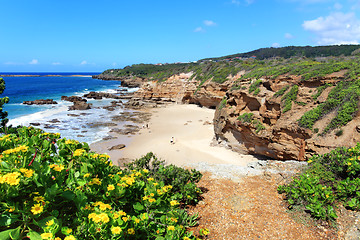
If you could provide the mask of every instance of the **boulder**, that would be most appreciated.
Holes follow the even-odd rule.
[[[80,101],[75,101],[72,106],[70,106],[68,110],[70,111],[71,110],[86,110],[91,109],[91,105],[93,105],[86,102]]]
[[[39,100],[29,101],[24,101],[23,104],[30,105],[39,105],[54,104],[58,104],[57,102],[52,99],[37,99]]]
[[[65,101],[74,102],[80,101],[87,102],[87,100],[82,98],[78,96],[69,96],[71,97],[66,96],[62,96],[61,99],[61,100]]]
[[[120,96],[114,94],[101,92],[92,92],[94,91],[91,92],[87,94],[83,95],[83,97],[93,99],[99,100],[103,98],[107,98],[120,99]]]
[[[112,151],[113,150],[118,150],[122,149],[126,147],[125,144],[120,144],[113,146],[108,149],[108,150]]]

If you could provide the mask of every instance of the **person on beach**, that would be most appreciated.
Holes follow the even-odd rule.
[[[175,144],[174,139],[174,137],[171,137],[170,143],[173,144]]]

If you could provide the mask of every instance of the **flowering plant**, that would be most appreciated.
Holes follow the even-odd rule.
[[[47,133],[39,129],[22,127],[16,133],[0,136],[0,239],[53,239],[57,240],[92,239],[196,239],[193,233],[187,229],[196,224],[197,215],[190,216],[181,206],[185,206],[187,198],[193,200],[198,198],[201,192],[189,178],[187,188],[180,189],[169,184],[164,176],[156,175],[147,169],[122,169],[112,165],[108,155],[91,152],[88,145],[74,140],[62,139],[59,134]]]

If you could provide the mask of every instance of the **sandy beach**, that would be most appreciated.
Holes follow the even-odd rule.
[[[245,166],[250,162],[257,161],[256,158],[250,155],[241,155],[223,147],[215,146],[210,146],[214,135],[212,121],[215,110],[199,107],[195,105],[183,105],[171,104],[164,107],[151,109],[152,116],[148,124],[149,127],[141,129],[139,133],[131,137],[119,135],[117,139],[99,142],[91,145],[92,150],[97,152],[108,153],[115,164],[117,164],[118,160],[123,158],[134,159],[139,158],[149,152],[155,153],[159,158],[167,163],[179,166],[190,166],[196,163],[221,164],[228,164],[232,165]],[[122,143],[126,145],[125,149],[109,151],[108,148]],[[172,136],[174,140],[173,145],[171,141]]]

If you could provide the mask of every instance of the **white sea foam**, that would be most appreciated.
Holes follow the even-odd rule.
[[[80,110],[68,111],[68,107],[73,103],[59,100],[57,105],[51,107],[49,106],[35,106],[43,109],[41,111],[16,118],[8,122],[14,126],[20,125],[27,126],[34,124],[48,132],[59,132],[62,137],[73,139],[83,142],[92,143],[100,140],[107,136],[110,129],[100,124],[106,122],[111,122],[111,117],[115,115],[119,115],[123,110],[119,108],[114,111],[109,111],[101,107],[112,105],[111,102],[115,99],[106,99],[98,100],[88,99],[88,103],[93,104],[92,109],[86,110]],[[87,90],[74,93],[74,95],[81,96],[91,91]],[[100,92],[107,92],[116,93],[116,90],[112,89],[105,89]]]

